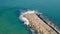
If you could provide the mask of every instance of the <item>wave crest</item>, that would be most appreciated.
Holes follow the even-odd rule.
[[[34,13],[38,13],[36,14],[40,13],[34,10],[27,10],[29,11],[21,12],[21,16],[20,14],[19,19],[20,19],[25,22],[24,23],[24,24],[29,25],[29,20],[27,18],[23,17],[24,15],[30,13],[28,14]]]

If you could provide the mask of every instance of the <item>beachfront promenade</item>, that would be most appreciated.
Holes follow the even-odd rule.
[[[39,34],[60,34],[53,29],[53,28],[48,25],[41,19],[35,14],[37,13],[28,13],[22,16],[26,18],[27,18],[29,22],[29,26],[34,28],[38,33]]]

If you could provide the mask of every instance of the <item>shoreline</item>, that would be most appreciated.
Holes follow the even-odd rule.
[[[37,17],[38,16],[39,18],[38,14],[39,15],[38,13],[37,15],[35,11],[28,11],[24,13],[19,17],[21,18],[22,17],[22,19],[28,27],[29,24],[31,28],[31,25],[29,21],[29,19],[27,19],[28,17],[27,18],[23,17],[25,15],[30,14],[34,14],[35,13]],[[56,30],[57,27],[55,25],[55,28],[53,24],[52,27],[50,23],[46,23],[44,24],[48,25],[49,29],[50,28],[57,33],[60,34],[60,30],[59,32],[57,28]],[[41,17],[40,18],[42,20],[44,21],[42,22],[45,22]]]

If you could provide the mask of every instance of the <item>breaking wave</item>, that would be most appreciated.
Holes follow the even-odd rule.
[[[21,14],[19,17],[20,20],[24,21],[24,24],[29,25],[29,22],[27,18],[23,17],[23,15],[30,13],[30,14],[33,13],[43,14],[38,12],[39,11],[33,10],[19,10],[21,11],[20,15]]]
[[[35,11],[33,10],[29,10],[25,12],[21,12],[21,16],[20,14],[19,19],[20,19],[25,22],[24,23],[24,24],[29,25],[29,22],[27,18],[26,18],[22,16],[28,13],[35,13]]]

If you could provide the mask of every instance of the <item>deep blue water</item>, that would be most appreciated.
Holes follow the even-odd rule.
[[[24,9],[25,10],[29,9],[36,10],[42,13],[48,17],[48,18],[52,20],[54,24],[56,24],[60,29],[60,0],[0,0],[0,34],[29,34],[29,33],[26,29],[23,23],[23,21],[19,20],[18,15],[19,17],[19,10]],[[20,12],[22,12],[21,10]]]

